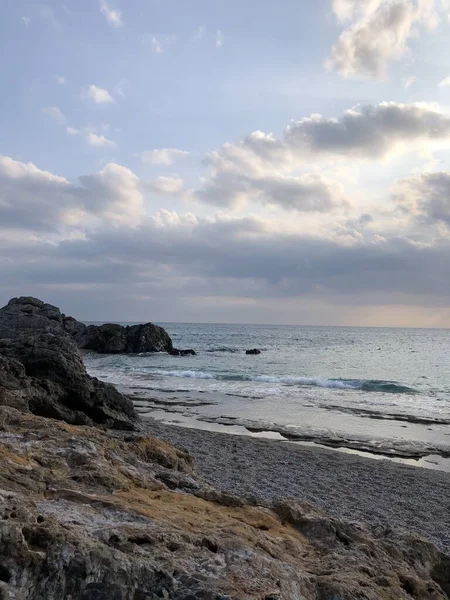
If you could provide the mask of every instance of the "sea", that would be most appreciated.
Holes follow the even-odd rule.
[[[386,458],[419,466],[450,471],[450,330],[378,328],[161,323],[177,348],[193,348],[197,355],[177,357],[162,353],[150,353],[135,355],[104,355],[86,352],[83,359],[90,374],[114,385],[131,396],[139,413],[172,424],[244,435],[325,447],[375,458]],[[246,350],[255,348],[262,350],[260,355],[247,355]]]

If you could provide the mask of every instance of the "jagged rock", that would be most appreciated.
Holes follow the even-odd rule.
[[[136,415],[131,401],[120,394],[113,386],[103,383],[88,375],[76,344],[63,328],[63,317],[58,308],[33,298],[14,298],[0,311],[0,404],[10,405],[40,415],[78,424],[100,424],[110,427],[133,429]]]
[[[170,355],[175,356],[187,356],[191,355],[192,356],[196,356],[196,352],[192,349],[188,349],[182,350],[175,348],[173,348],[169,353]]]
[[[450,558],[424,539],[381,527],[346,523],[306,504],[283,501],[268,509],[242,499],[236,500],[216,492],[198,478],[189,455],[155,439],[86,427],[81,428],[22,413],[6,406],[0,409],[0,598],[12,600],[196,600],[445,600],[450,590]]]
[[[248,350],[246,351],[246,355],[259,355],[261,354],[261,350],[255,348],[255,349]]]
[[[164,329],[151,323],[131,326],[124,326],[117,324],[91,325],[87,326],[77,321],[72,317],[63,316],[63,324],[65,329],[72,337],[80,349],[92,350],[101,353],[109,354],[130,353],[161,352],[171,352],[173,348],[171,338]]]

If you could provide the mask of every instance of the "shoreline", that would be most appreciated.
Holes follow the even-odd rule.
[[[274,424],[264,424],[229,416],[208,416],[197,413],[196,409],[216,405],[215,398],[211,395],[206,397],[203,393],[194,394],[190,392],[184,399],[159,391],[158,398],[153,395],[154,390],[145,390],[118,385],[117,389],[131,400],[142,419],[152,418],[170,424],[190,428],[220,432],[228,434],[276,440],[301,445],[309,445],[343,453],[350,453],[376,460],[385,459],[422,468],[450,472],[450,446],[444,447],[404,440],[398,440],[383,437],[368,439],[339,435],[330,431],[328,436],[325,431],[304,431]]]
[[[284,499],[305,501],[326,511],[336,517],[352,521],[360,521],[414,532],[432,541],[445,551],[450,553],[450,476],[445,472],[402,464],[387,460],[378,460],[322,448],[219,432],[189,428],[161,422],[148,417],[140,417],[143,431],[188,451],[194,458],[198,473],[207,482],[223,492],[254,499],[268,505],[276,500]]]

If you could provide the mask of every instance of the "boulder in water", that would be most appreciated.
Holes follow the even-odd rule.
[[[173,348],[169,353],[170,355],[175,356],[187,356],[191,355],[192,356],[196,356],[197,353],[192,349],[188,349],[182,350],[175,348]]]
[[[248,350],[246,351],[246,355],[259,355],[261,354],[261,350],[255,348],[255,349]]]

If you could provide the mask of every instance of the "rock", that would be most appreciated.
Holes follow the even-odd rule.
[[[0,404],[12,406],[35,414],[62,420],[76,424],[100,424],[108,427],[133,429],[136,415],[131,401],[120,394],[113,386],[101,382],[87,374],[78,348],[63,326],[63,318],[59,309],[34,298],[25,297],[12,299],[8,305],[0,309]]]
[[[171,338],[163,328],[149,323],[141,325],[125,326],[117,324],[91,325],[87,326],[77,321],[72,317],[63,316],[63,324],[65,329],[74,340],[80,349],[92,350],[101,353],[108,354],[131,353],[160,352],[171,352],[173,348]]]
[[[182,350],[174,348],[169,352],[170,355],[175,356],[190,356],[188,355],[196,356],[197,353],[192,349],[188,349]]]
[[[246,351],[246,355],[259,355],[261,354],[261,350],[255,348],[255,349],[248,350]]]
[[[424,539],[382,527],[346,523],[306,504],[286,501],[277,503],[272,509],[255,506],[241,497],[240,502],[228,502],[199,478],[189,455],[153,438],[87,427],[77,427],[20,412],[7,406],[0,410],[0,598],[16,600],[167,600],[403,600],[446,600],[450,582],[450,558]]]

